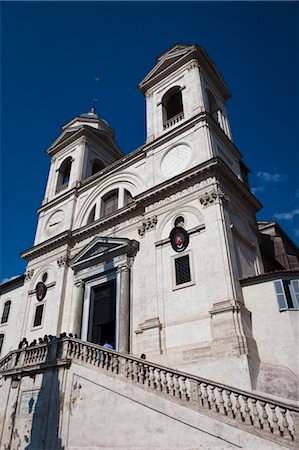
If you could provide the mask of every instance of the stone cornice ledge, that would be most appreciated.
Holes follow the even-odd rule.
[[[42,255],[42,254],[60,246],[68,243],[72,235],[71,231],[65,231],[54,237],[26,250],[21,253],[20,254],[21,257],[27,261],[30,261],[38,256]]]

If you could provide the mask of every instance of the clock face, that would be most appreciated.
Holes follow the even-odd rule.
[[[168,151],[164,157],[161,164],[161,168],[162,172],[165,176],[170,177],[178,174],[182,172],[187,166],[191,158],[191,149],[187,145],[181,144]]]
[[[61,210],[57,210],[59,211],[54,212],[49,219],[46,226],[48,234],[52,234],[57,232],[62,227],[64,219],[64,212]]]

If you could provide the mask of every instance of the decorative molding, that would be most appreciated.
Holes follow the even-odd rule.
[[[68,259],[67,255],[62,255],[64,256],[61,256],[57,259],[57,263],[59,267],[61,267],[67,264],[68,263]]]
[[[189,230],[188,229],[188,234],[191,235],[196,233],[200,233],[201,231],[205,230],[205,226],[206,225],[202,224],[200,225]],[[167,238],[156,242],[155,241],[155,246],[158,247],[163,246],[167,244],[170,244],[170,237]]]
[[[117,267],[117,273],[120,273],[130,271],[131,267],[132,267],[133,261],[129,260],[126,263],[122,264],[121,265]]]
[[[173,194],[147,206],[145,211],[149,212],[163,206],[173,202],[183,197],[196,191],[205,186],[210,184],[215,181],[215,177],[209,177],[204,180],[203,180],[199,183],[197,183]]]
[[[157,216],[153,216],[153,217],[145,219],[138,228],[138,233],[141,237],[142,236],[146,233],[145,232],[150,230],[155,229],[158,220]]]
[[[162,325],[158,317],[155,318],[149,319],[144,321],[143,323],[139,324],[139,328],[135,330],[135,334],[140,334],[144,332],[146,330],[158,328],[160,330],[162,329]]]
[[[84,287],[85,284],[83,280],[81,279],[77,279],[74,283],[74,284],[77,288]]]
[[[27,281],[31,279],[32,278],[34,273],[34,269],[30,269],[26,271],[24,275],[25,275],[25,280]]]
[[[221,189],[221,188],[217,187],[205,193],[199,197],[200,202],[204,207],[212,204],[216,202],[217,201],[222,200],[224,204],[229,202],[229,198],[225,192]]]
[[[199,64],[197,60],[195,60],[191,61],[191,62],[187,69],[188,69],[188,71],[194,68],[200,67],[199,66]]]

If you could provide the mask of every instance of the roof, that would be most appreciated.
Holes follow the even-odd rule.
[[[193,60],[197,60],[202,69],[206,72],[213,81],[225,99],[229,98],[231,94],[228,90],[223,79],[222,78],[215,65],[203,48],[197,45],[190,45],[179,43],[177,43],[157,58],[155,66],[153,68],[139,84],[139,87],[144,94],[148,89],[167,76],[181,66]]]

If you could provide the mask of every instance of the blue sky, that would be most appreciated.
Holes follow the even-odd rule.
[[[125,154],[144,144],[145,137],[145,105],[143,96],[136,86],[152,68],[158,56],[178,41],[189,44],[197,43],[203,47],[215,63],[232,93],[232,97],[227,104],[234,142],[244,156],[244,160],[251,170],[250,181],[254,192],[265,207],[258,215],[259,220],[277,220],[295,242],[299,239],[298,122],[298,3],[292,2],[76,2],[1,2],[1,280],[25,272],[25,263],[18,254],[32,245],[37,221],[36,210],[42,203],[50,160],[44,152],[60,133],[61,126],[73,117],[90,109],[93,98],[98,98],[97,111],[115,129],[118,143]],[[94,79],[95,74],[101,77],[100,83]]]

